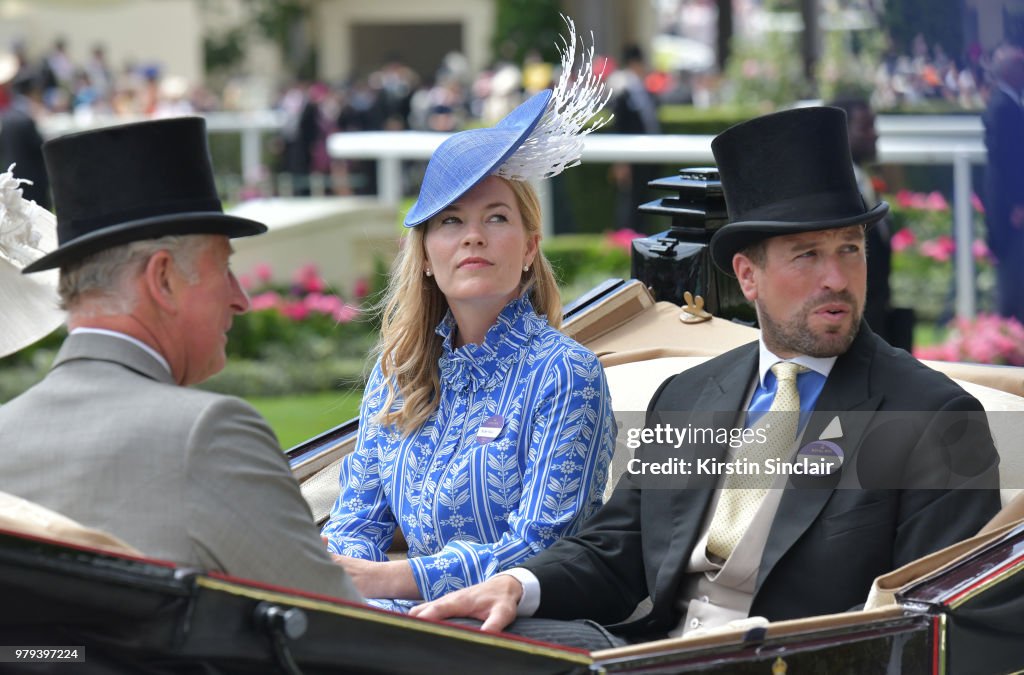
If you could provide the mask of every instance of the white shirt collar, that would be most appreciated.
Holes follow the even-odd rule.
[[[806,367],[822,375],[827,378],[836,361],[837,357],[815,357],[800,355],[790,359],[784,359],[771,352],[766,346],[761,335],[759,333],[759,368],[758,373],[760,386],[764,386],[764,378],[771,367],[776,363],[787,360]]]
[[[137,346],[153,357],[168,373],[173,374],[168,362],[165,357],[147,344],[129,335],[116,331],[106,329],[87,327],[78,327],[70,331],[70,335],[81,334],[99,334],[124,340]]]

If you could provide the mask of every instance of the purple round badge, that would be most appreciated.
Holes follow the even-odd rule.
[[[501,432],[504,426],[505,422],[504,418],[500,415],[494,415],[485,420],[478,429],[476,437],[477,442],[481,444],[485,444],[495,439]]]
[[[841,467],[845,455],[839,445],[834,442],[825,440],[818,440],[807,444],[798,451],[793,461],[804,469],[799,473],[814,475],[830,475]]]

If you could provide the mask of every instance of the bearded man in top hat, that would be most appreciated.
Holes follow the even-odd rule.
[[[952,381],[875,336],[861,318],[865,297],[865,229],[888,212],[886,203],[865,207],[854,180],[843,111],[818,107],[776,113],[734,126],[712,141],[731,220],[710,241],[714,264],[735,277],[760,318],[761,338],[666,380],[649,404],[646,424],[748,432],[741,443],[705,442],[706,436],[677,444],[641,446],[633,466],[674,461],[680,474],[639,480],[627,471],[608,503],[574,536],[562,540],[516,569],[412,610],[414,615],[434,619],[465,615],[484,622],[484,630],[501,630],[519,616],[547,617],[547,621],[518,619],[511,632],[558,640],[564,633],[549,620],[596,620],[617,638],[594,630],[591,639],[572,632],[573,644],[589,648],[688,633],[754,617],[780,620],[845,611],[864,602],[874,577],[977,532],[999,509],[997,457],[981,404]],[[792,467],[792,475],[770,475],[768,465]],[[650,610],[633,614],[639,602],[650,597]]]
[[[203,119],[181,118],[105,128],[61,137],[43,146],[56,204],[58,248],[23,267],[25,274],[59,268],[59,292],[70,332],[45,380],[0,408],[0,488],[116,536],[151,557],[330,596],[359,599],[344,571],[331,562],[272,430],[253,408],[239,399],[188,388],[224,367],[226,335],[235,316],[250,305],[229,266],[230,238],[264,233],[264,224],[223,214],[215,189]]]

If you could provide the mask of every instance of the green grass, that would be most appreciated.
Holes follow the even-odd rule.
[[[248,399],[251,404],[266,418],[277,435],[283,449],[287,449],[358,415],[358,410],[362,392],[358,390],[346,390],[299,396]]]
[[[924,321],[919,319],[915,324],[913,342],[915,347],[932,346],[944,342],[948,336],[949,330],[945,327],[939,327],[930,321]]]

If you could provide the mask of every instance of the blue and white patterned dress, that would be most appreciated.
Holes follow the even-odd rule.
[[[428,600],[476,583],[526,560],[573,531],[599,507],[614,446],[615,424],[603,369],[593,353],[547,325],[525,297],[510,301],[480,344],[451,349],[454,321],[449,313],[436,330],[445,342],[440,360],[440,404],[419,429],[404,437],[393,425],[383,426],[375,421],[385,400],[379,361],[371,374],[360,410],[361,423],[356,450],[341,463],[340,494],[323,532],[332,552],[374,561],[384,561],[398,523],[409,546],[409,562],[422,597]],[[483,443],[476,437],[483,422],[498,415],[504,420],[495,439]],[[403,612],[416,603],[408,601],[373,601],[375,605]]]

